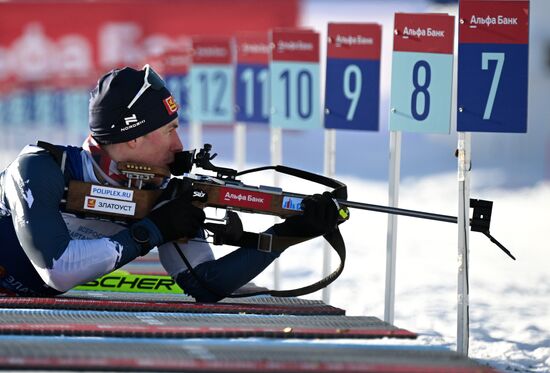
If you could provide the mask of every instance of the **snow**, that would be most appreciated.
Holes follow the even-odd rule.
[[[512,260],[480,233],[470,232],[470,325],[469,356],[505,372],[550,372],[550,257],[547,239],[550,217],[550,181],[519,189],[507,189],[493,185],[498,176],[488,170],[473,171],[471,197],[494,201],[491,233],[515,255],[517,260]],[[455,224],[399,216],[398,225],[395,325],[421,334],[418,340],[409,343],[456,349],[457,321],[457,228]],[[369,211],[351,210],[351,219],[340,228],[347,244],[347,259],[345,271],[330,288],[330,304],[345,309],[348,315],[366,315],[384,318],[385,257],[387,214]],[[458,208],[458,187],[456,172],[405,180],[401,183],[399,207],[456,216]],[[282,289],[314,282],[322,276],[323,239],[317,239],[288,249],[280,259]],[[387,183],[340,177],[347,184],[350,200],[387,206]],[[320,190],[304,182],[283,178],[281,183],[282,189],[311,194]],[[257,215],[241,214],[246,229],[262,229],[273,222],[271,216],[259,219]],[[255,280],[258,285],[273,286],[273,271],[269,269]],[[248,185],[265,184],[267,174],[243,178]],[[306,297],[319,300],[322,293],[318,292]],[[338,259],[335,253],[332,257],[332,268],[336,267]]]
[[[548,142],[548,77],[544,52],[550,31],[547,20],[548,0],[532,0],[531,25],[529,116],[529,135],[478,134],[473,144],[476,149],[472,179],[472,198],[494,200],[491,233],[518,258],[514,262],[482,235],[473,231],[470,235],[470,325],[469,356],[504,372],[550,372],[550,245],[548,241],[550,223],[550,180],[514,190],[504,187],[525,179],[520,175],[539,175],[544,167],[539,158],[547,156]],[[456,349],[457,321],[457,225],[404,217],[398,218],[395,325],[421,334],[416,341],[375,340],[375,344],[412,344]],[[306,0],[301,23],[320,31],[325,41],[327,22],[378,22],[383,24],[381,79],[381,132],[363,137],[356,132],[349,133],[339,145],[340,169],[348,164],[355,169],[386,170],[385,158],[388,152],[377,153],[376,143],[387,144],[387,115],[391,75],[392,25],[395,12],[447,11],[456,15],[456,9],[435,9],[425,1],[352,1],[332,1]],[[330,288],[330,304],[345,309],[348,315],[366,315],[384,318],[387,214],[352,209],[351,219],[341,227],[348,251],[345,271]],[[400,189],[400,207],[456,216],[458,209],[458,187],[456,172],[404,179]],[[293,288],[316,281],[322,276],[323,241],[319,239],[288,249],[279,260],[282,288]],[[21,139],[39,138],[56,143],[80,143],[80,138],[69,141],[71,132],[34,134],[28,127],[12,127],[2,138],[3,150],[0,154],[0,164],[6,165],[14,159],[20,148]],[[350,200],[383,205],[387,205],[388,195],[386,182],[339,176],[348,186]],[[411,151],[425,158],[413,158],[414,173],[422,172],[427,157],[433,165],[446,164],[448,158],[432,150],[435,144],[455,144],[454,128],[451,137],[425,135],[431,142],[418,142]],[[322,144],[296,135],[296,142],[309,145],[306,152],[302,146],[283,157],[285,164],[292,166],[292,161],[315,159]],[[273,218],[242,214],[245,228],[252,231],[264,229],[273,223]],[[310,194],[319,190],[315,187],[281,177],[281,184],[285,190]],[[489,169],[478,169],[482,156],[499,163],[510,172],[505,174]],[[250,175],[242,179],[250,185],[271,184],[272,179],[263,175]],[[273,266],[255,280],[256,284],[273,287]],[[253,141],[249,141],[249,157],[258,162],[263,154],[255,150]],[[223,158],[223,144],[210,140]],[[320,299],[322,293],[318,292],[306,298]],[[226,131],[219,136],[229,145]],[[217,257],[223,255],[224,249],[215,248]],[[337,256],[332,255],[332,268],[337,265]],[[261,147],[268,148],[267,142],[258,142]],[[408,160],[404,150],[403,165]],[[315,171],[309,163],[305,169]],[[354,340],[348,343],[370,343]],[[411,144],[406,138],[404,147]],[[364,167],[367,161],[372,168]]]

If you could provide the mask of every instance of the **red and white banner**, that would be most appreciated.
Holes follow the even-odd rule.
[[[200,37],[192,39],[193,52],[192,61],[193,64],[230,64],[233,62],[232,43],[232,39],[229,37],[221,37]]]
[[[288,29],[277,29],[272,32],[272,41],[274,48],[273,48],[271,57],[272,61],[276,61],[311,62],[318,63],[320,51],[319,46],[319,34],[313,30],[303,29],[296,29],[292,30]]]
[[[269,36],[267,32],[263,33],[252,33],[249,32],[245,33],[236,33],[237,53],[237,63],[246,64],[254,64],[267,65],[269,62],[270,51]]]
[[[168,52],[188,49],[190,36],[231,35],[239,31],[266,31],[276,27],[295,27],[298,21],[299,0],[235,0],[228,2],[217,0],[159,2],[152,0],[102,0],[90,2],[44,1],[33,1],[0,3],[0,86],[42,83],[50,83],[74,85],[78,83],[94,81],[103,73],[115,67],[128,66],[139,67],[150,59]]]
[[[425,14],[423,13],[415,14],[395,13],[394,52],[440,53],[441,54],[452,54],[454,46],[454,18],[446,14]]]

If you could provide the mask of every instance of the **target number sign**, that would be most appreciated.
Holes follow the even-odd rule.
[[[396,131],[439,133],[450,133],[454,35],[454,17],[446,14],[413,14],[397,13],[395,17],[394,38],[394,48],[393,52],[390,115],[390,131]]]
[[[330,23],[328,27],[326,80],[325,91],[325,105],[324,116],[326,128],[377,131],[379,127],[379,110],[381,35],[382,27],[377,24],[352,24]]]
[[[529,14],[529,1],[464,1],[460,2],[459,39],[457,118],[457,127],[458,131],[527,133],[528,62]]]
[[[230,124],[234,123],[234,105],[233,101],[234,89],[234,72],[232,64],[231,38],[215,38],[193,40],[193,63],[190,70],[190,95],[191,117],[192,121],[203,123]]]
[[[319,65],[319,33],[307,30],[273,30],[271,34],[272,46],[270,64],[270,75],[271,111],[270,122],[272,126],[291,129],[311,129],[321,127],[320,114],[320,88]]]

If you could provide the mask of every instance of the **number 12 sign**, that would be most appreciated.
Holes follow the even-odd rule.
[[[454,37],[454,17],[446,14],[413,14],[397,13],[395,17],[394,38],[394,47],[392,67],[390,131],[428,132],[433,133],[449,133],[451,108]]]
[[[319,34],[310,30],[273,30],[270,35],[273,46],[271,53],[270,76],[270,83],[272,107],[270,121],[271,126],[292,129],[311,129],[321,127],[320,114],[319,39]]]
[[[381,26],[376,24],[345,24],[329,23],[328,28],[328,35],[325,101],[325,128],[364,130],[377,131],[379,126],[379,98],[380,76],[381,36],[382,31]]]
[[[234,120],[234,105],[233,101],[234,87],[234,73],[232,63],[232,52],[231,39],[227,36],[217,38],[199,38],[193,39],[193,63],[190,70],[190,88],[191,120],[207,124],[232,124]]]
[[[505,1],[500,0],[486,1],[461,0],[460,6],[458,81],[458,106],[457,127],[458,131],[495,132],[508,132],[523,133],[527,132],[528,62],[529,0]]]

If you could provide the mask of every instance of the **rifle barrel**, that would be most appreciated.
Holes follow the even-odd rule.
[[[338,200],[338,203],[344,206],[360,209],[399,215],[426,219],[452,223],[458,223],[457,217],[453,216],[438,214],[431,213],[420,211],[404,209],[400,208],[377,205],[350,201],[344,200]]]

